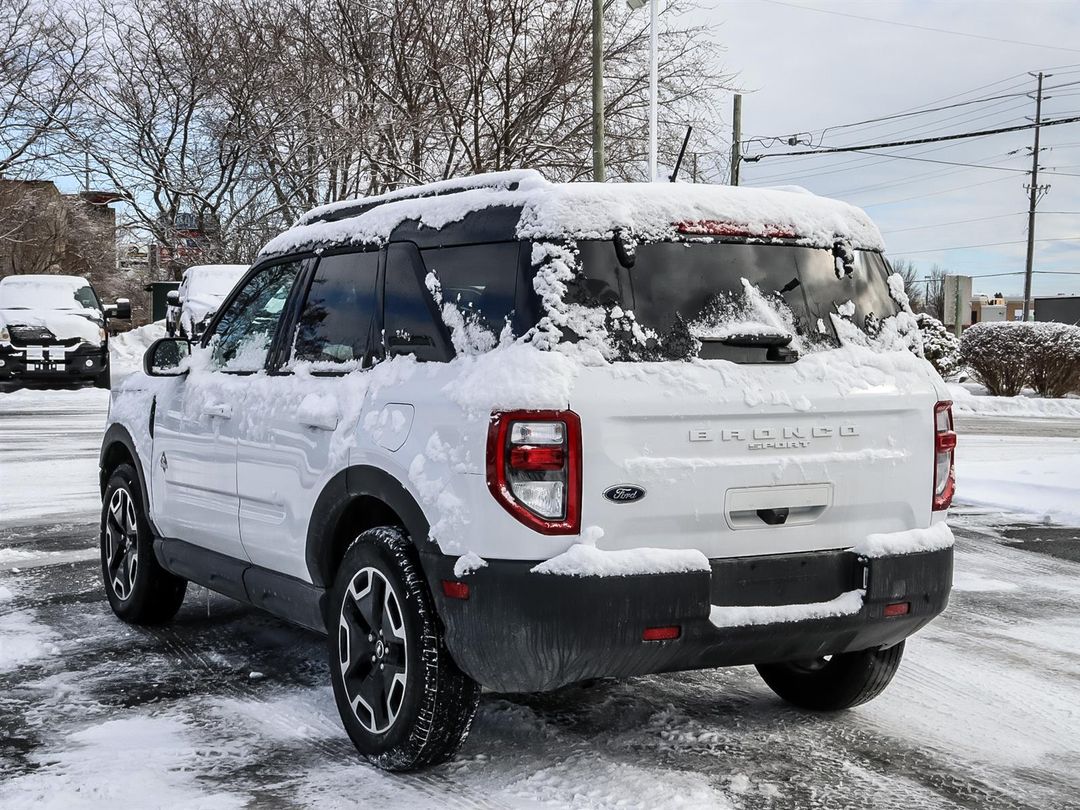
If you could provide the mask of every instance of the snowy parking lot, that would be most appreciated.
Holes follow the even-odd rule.
[[[395,777],[361,762],[340,725],[329,686],[323,639],[193,586],[174,625],[140,630],[116,621],[102,595],[97,564],[97,451],[108,395],[93,390],[0,392],[0,807],[349,807],[359,805],[398,807],[1076,807],[1080,796],[1080,580],[1079,431],[1066,419],[1044,422],[997,416],[962,415],[958,501],[952,520],[958,538],[953,599],[945,615],[909,641],[901,673],[881,698],[840,716],[810,715],[781,703],[750,668],[654,676],[569,687],[553,695],[485,695],[471,736],[455,762],[420,774]]]

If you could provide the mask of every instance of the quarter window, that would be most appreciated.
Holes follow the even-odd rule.
[[[253,372],[264,368],[267,354],[290,291],[302,265],[300,260],[270,266],[261,270],[248,280],[231,303],[218,323],[209,341],[212,365],[216,369],[229,372]]]
[[[467,319],[474,319],[498,338],[507,322],[513,320],[519,271],[518,261],[519,245],[516,241],[424,250],[423,256],[426,267],[438,277],[444,303],[454,304]]]
[[[372,348],[371,334],[373,325],[379,253],[375,252],[336,255],[322,258],[319,262],[298,323],[294,342],[293,359],[320,365],[369,361]]]

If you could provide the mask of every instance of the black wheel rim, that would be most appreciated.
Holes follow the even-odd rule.
[[[125,601],[131,597],[138,571],[138,528],[134,504],[129,492],[123,488],[115,490],[106,511],[106,523],[105,527],[107,579],[113,592],[119,600]]]
[[[401,604],[391,583],[380,571],[372,567],[365,567],[356,573],[347,588],[339,612],[339,663],[344,689],[353,713],[359,723],[371,734],[385,733],[395,722],[403,704],[408,673],[407,652],[408,647]]]

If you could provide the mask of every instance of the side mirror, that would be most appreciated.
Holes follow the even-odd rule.
[[[146,350],[143,360],[144,370],[147,375],[153,377],[166,377],[181,376],[187,373],[187,369],[183,367],[184,361],[191,355],[191,345],[186,339],[166,337],[157,340]]]
[[[166,299],[167,304],[173,306],[180,306],[180,298],[178,290],[171,290],[167,292]]]

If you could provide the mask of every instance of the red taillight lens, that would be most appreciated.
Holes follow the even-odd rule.
[[[934,411],[935,439],[934,482],[932,511],[942,511],[950,506],[955,490],[955,479],[954,460],[957,436],[953,429],[953,418],[950,401],[937,402]]]
[[[487,451],[487,474],[489,490],[500,504],[520,522],[544,534],[577,534],[580,529],[581,453],[580,419],[571,411],[514,411],[493,413],[489,428]]]
[[[516,446],[511,448],[510,459],[510,464],[513,469],[527,471],[553,471],[560,470],[564,467],[565,459],[565,452],[563,447],[537,446]]]

